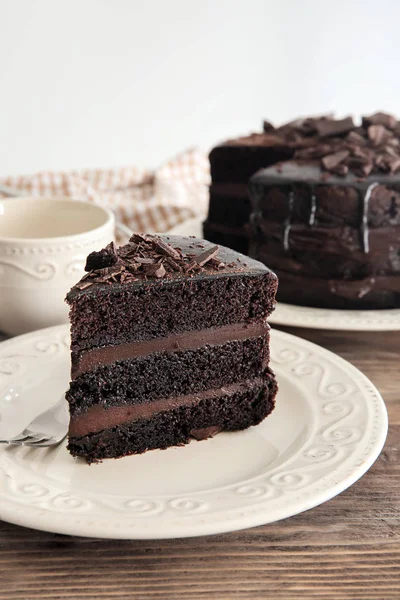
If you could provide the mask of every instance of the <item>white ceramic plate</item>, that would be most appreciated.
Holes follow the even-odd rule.
[[[299,306],[281,303],[277,303],[275,310],[269,318],[269,322],[273,324],[298,327],[303,327],[319,329],[353,331],[400,331],[400,309],[364,310],[352,310],[324,309]]]
[[[400,331],[400,309],[368,310],[353,310],[323,309],[278,303],[276,309],[269,319],[270,324],[321,329],[353,331]],[[203,237],[201,219],[191,219],[171,230],[170,234],[181,235],[194,235],[198,237]]]
[[[222,433],[212,439],[162,451],[154,451],[90,466],[70,456],[64,444],[51,450],[1,446],[0,451],[0,518],[20,525],[59,533],[108,538],[174,538],[220,533],[272,522],[304,511],[330,499],[348,487],[366,472],[381,452],[387,433],[387,414],[381,396],[371,382],[353,366],[330,352],[299,338],[272,330],[272,365],[277,375],[280,387],[275,412],[260,425],[239,433]],[[24,335],[0,344],[0,435],[14,435],[36,414],[58,399],[66,389],[69,377],[69,339],[67,326],[59,326]]]

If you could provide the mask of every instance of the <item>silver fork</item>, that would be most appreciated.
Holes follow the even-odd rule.
[[[67,436],[69,418],[68,413],[67,403],[63,395],[58,402],[49,409],[39,415],[19,434],[9,439],[1,439],[0,443],[12,445],[18,445],[40,447],[44,447],[53,446],[58,444]]]

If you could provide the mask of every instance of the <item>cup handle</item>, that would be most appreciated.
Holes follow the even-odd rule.
[[[115,224],[115,228],[116,230],[123,240],[127,242],[133,233],[131,229],[122,223],[116,222]]]

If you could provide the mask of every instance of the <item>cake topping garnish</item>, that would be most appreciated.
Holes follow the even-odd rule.
[[[150,240],[156,250],[169,257],[176,260],[180,260],[181,256],[177,250],[168,244],[161,239],[157,235]]]
[[[113,241],[103,249],[99,251],[94,251],[88,255],[85,267],[85,271],[92,271],[97,269],[101,269],[112,266],[116,264],[118,259],[116,249]]]
[[[311,117],[295,120],[276,128],[269,122],[264,122],[264,131],[267,136],[276,138],[276,143],[286,144],[294,150],[294,158],[302,160],[318,160],[323,170],[336,175],[343,176],[350,172],[361,178],[365,178],[372,173],[385,173],[392,174],[400,171],[400,123],[393,115],[379,112],[372,115],[362,117],[361,127],[354,123],[352,117],[347,117],[343,119],[334,119],[332,115],[327,115],[319,117]]]
[[[95,283],[105,283],[110,284],[116,281],[120,283],[150,278],[160,279],[180,273],[191,275],[209,270],[221,269],[227,266],[238,266],[233,263],[227,265],[217,257],[219,246],[212,246],[206,249],[202,243],[192,247],[201,249],[200,253],[183,253],[181,248],[175,247],[167,242],[168,238],[162,238],[156,235],[147,235],[134,233],[128,243],[117,249],[112,242],[104,249],[99,252],[93,252],[88,256],[85,270],[89,271],[75,286],[82,291]]]
[[[194,257],[194,261],[200,266],[203,266],[209,261],[217,255],[219,249],[218,246],[214,246],[209,249],[202,252],[198,255]]]

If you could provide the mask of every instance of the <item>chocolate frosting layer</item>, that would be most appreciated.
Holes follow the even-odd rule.
[[[362,180],[350,173],[343,177],[324,173],[319,166],[297,161],[293,161],[262,170],[251,179],[251,191],[253,210],[251,217],[253,248],[265,246],[280,238],[281,242],[280,254],[284,263],[289,258],[294,258],[295,262],[316,265],[323,271],[324,264],[320,253],[334,256],[334,272],[327,269],[326,276],[340,276],[340,270],[347,269],[347,262],[359,263],[359,268],[348,273],[348,279],[358,278],[371,273],[392,273],[399,270],[397,251],[400,238],[400,175],[375,174]],[[268,260],[270,250],[262,257]],[[258,251],[251,254],[260,258]],[[312,250],[320,252],[313,256]],[[296,229],[297,239],[293,236]],[[272,254],[278,254],[273,249]]]
[[[136,289],[150,286],[173,285],[177,282],[232,277],[239,277],[270,273],[269,269],[261,263],[227,248],[216,246],[210,242],[192,237],[162,235],[158,236],[133,234],[130,242],[116,249],[112,243],[99,252],[93,253],[87,258],[87,268],[89,272],[67,293],[66,300],[71,306],[78,297],[96,295],[100,292],[110,293],[117,292],[122,288]]]
[[[256,378],[252,380],[233,384],[220,388],[182,396],[162,399],[150,403],[131,405],[117,406],[106,408],[99,405],[90,407],[86,412],[71,417],[69,432],[69,437],[79,437],[92,433],[115,427],[122,424],[135,421],[142,419],[149,419],[153,416],[161,412],[172,410],[184,406],[189,406],[194,405],[205,399],[214,398],[221,398],[225,396],[230,396],[240,391],[252,388],[262,383],[262,378]]]
[[[284,241],[284,233],[282,225],[264,220],[256,222],[262,235],[252,246],[252,250],[259,258],[267,261],[271,268],[305,274],[312,277],[331,278],[358,279],[375,274],[400,275],[400,226],[395,228],[387,227],[370,229],[368,237],[368,252],[364,252],[364,241],[362,233],[358,228],[348,226],[330,227],[314,226],[312,233],[307,225],[299,224],[292,224],[290,231],[290,252],[284,252],[282,248]]]
[[[116,362],[145,356],[158,352],[173,352],[196,349],[208,345],[218,345],[233,341],[239,341],[268,334],[270,328],[267,323],[245,323],[243,324],[234,324],[198,331],[192,331],[179,334],[173,334],[167,337],[128,343],[112,346],[107,346],[90,350],[82,353],[76,361],[74,360],[72,366],[72,378],[75,379],[84,373],[98,367]]]
[[[327,279],[308,277],[303,274],[296,274],[277,270],[280,282],[280,296],[281,302],[294,303],[294,297],[297,305],[325,308],[354,309],[378,309],[395,308],[400,306],[400,276],[377,276],[353,281],[333,279]]]
[[[288,162],[261,170],[251,178],[250,187],[253,212],[271,221],[280,222],[290,218],[290,223],[304,223],[311,227],[315,224],[334,226],[345,224],[355,227],[360,227],[362,218],[366,215],[369,227],[400,225],[400,174],[391,175],[375,174],[361,180],[351,173],[342,177],[323,172],[317,164],[303,161],[288,161]],[[290,207],[289,196],[294,198]]]

